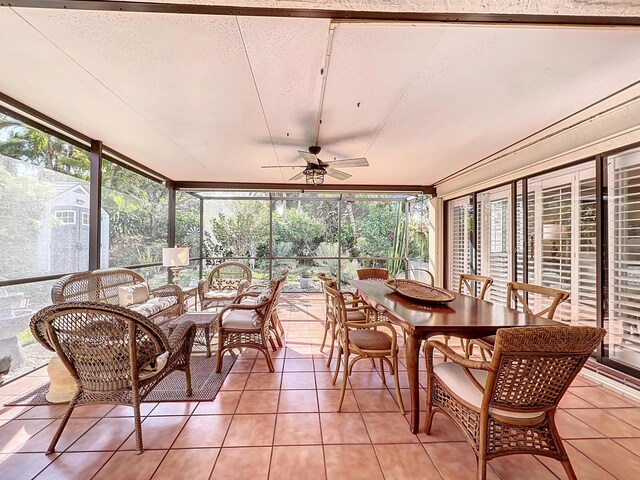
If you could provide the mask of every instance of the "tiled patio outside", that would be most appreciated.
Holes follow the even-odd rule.
[[[58,453],[47,457],[44,453],[65,407],[2,407],[0,419],[0,478],[5,479],[176,479],[341,479],[451,479],[460,480],[475,478],[475,457],[459,432],[443,415],[437,415],[431,436],[410,434],[407,420],[400,414],[393,395],[367,361],[359,362],[350,382],[342,414],[335,412],[339,390],[330,381],[331,374],[319,349],[323,332],[324,306],[320,295],[288,295],[279,307],[286,331],[286,347],[274,353],[277,373],[267,373],[266,363],[253,352],[243,352],[214,402],[143,404],[143,435],[146,451],[141,457],[133,453],[131,408],[107,405],[77,408],[58,445]],[[579,479],[635,479],[640,475],[640,404],[579,377],[562,401],[557,421]],[[524,455],[491,460],[488,479],[543,479],[566,478],[559,463],[551,460]],[[5,401],[45,380],[46,372],[42,369],[33,374],[0,388],[0,400]],[[402,386],[407,387],[406,376],[401,372]]]

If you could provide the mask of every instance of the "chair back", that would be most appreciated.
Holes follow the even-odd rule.
[[[324,289],[326,293],[328,312],[335,322],[336,326],[336,333],[344,338],[345,342],[348,342],[347,313],[345,301],[343,293],[337,289],[334,282],[334,285],[325,284]]]
[[[284,270],[280,276],[277,280],[272,280],[268,288],[271,290],[271,294],[269,297],[269,302],[260,309],[258,311],[262,317],[263,320],[270,319],[278,304],[280,295],[285,285],[288,274],[288,270]],[[269,323],[263,321],[263,326],[265,326]]]
[[[223,290],[227,288],[222,288],[225,284],[233,289],[237,289],[241,281],[246,280],[249,284],[252,279],[252,271],[245,265],[238,262],[225,262],[213,268],[208,277],[208,282],[211,290]]]
[[[558,306],[569,298],[570,294],[562,290],[532,284],[517,282],[509,282],[507,285],[507,307],[512,308],[512,303],[515,299],[522,304],[525,312],[538,316],[542,316],[552,321]],[[535,311],[531,308],[532,300],[528,294],[535,294],[538,299],[544,298],[550,302],[545,308]]]
[[[325,301],[325,311],[328,318],[333,320],[335,319],[334,312],[333,297],[330,296],[327,290],[329,288],[337,291],[338,289],[337,285],[335,281],[328,277],[323,273],[318,273],[317,278],[321,281],[322,289]]]
[[[461,274],[459,278],[458,291],[459,294],[467,294],[473,297],[483,300],[489,288],[494,283],[494,279],[490,277],[468,274]]]
[[[383,281],[389,279],[389,273],[388,269],[382,268],[365,268],[357,270],[358,280],[378,280]]]
[[[483,410],[485,406],[514,411],[537,411],[546,410],[556,407],[561,398],[586,361],[605,336],[606,331],[602,328],[586,327],[553,326],[551,327],[517,327],[498,330],[491,364],[492,370],[489,374],[485,388]]]
[[[31,321],[31,330],[37,340],[47,349],[55,351],[77,382],[83,389],[85,395],[98,394],[121,389],[131,389],[132,382],[137,381],[139,370],[169,349],[168,339],[160,329],[142,315],[122,307],[100,303],[72,302],[46,307],[34,315]]]
[[[118,288],[122,286],[129,286],[146,282],[143,276],[131,270],[123,268],[112,268],[66,275],[58,280],[54,285],[51,292],[51,299],[54,304],[69,302],[95,302],[118,305]]]

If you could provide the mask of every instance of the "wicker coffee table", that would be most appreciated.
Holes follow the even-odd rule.
[[[195,342],[206,346],[206,356],[211,357],[211,338],[216,332],[218,328],[218,310],[211,309],[207,311],[191,312],[185,313],[172,321],[169,325],[169,334],[171,334],[176,327],[183,322],[188,321],[194,322],[196,326],[196,337]]]

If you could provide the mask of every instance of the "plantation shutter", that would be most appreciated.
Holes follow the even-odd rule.
[[[616,157],[610,158],[608,162],[609,224],[609,332],[608,339],[610,356],[636,367],[640,366],[640,151],[636,150]]]
[[[469,197],[448,202],[449,236],[448,234],[449,255],[448,262],[449,278],[448,285],[451,290],[457,291],[459,282],[459,275],[471,272],[472,252],[471,236],[472,232],[472,207]]]
[[[494,281],[490,291],[490,301],[505,305],[506,299],[507,283],[511,281],[511,266],[510,216],[510,188],[506,187],[478,194],[478,269],[481,275],[493,277]]]

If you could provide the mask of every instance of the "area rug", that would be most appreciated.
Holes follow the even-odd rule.
[[[216,357],[215,352],[208,358],[204,355],[193,355],[191,359],[192,396],[188,397],[186,393],[186,381],[184,372],[174,371],[161,381],[151,393],[146,397],[145,402],[207,401],[214,399],[237,358],[235,355],[225,354],[223,362],[223,367],[220,373],[215,373]],[[50,405],[45,398],[49,388],[49,382],[9,401],[5,405],[35,406]]]

